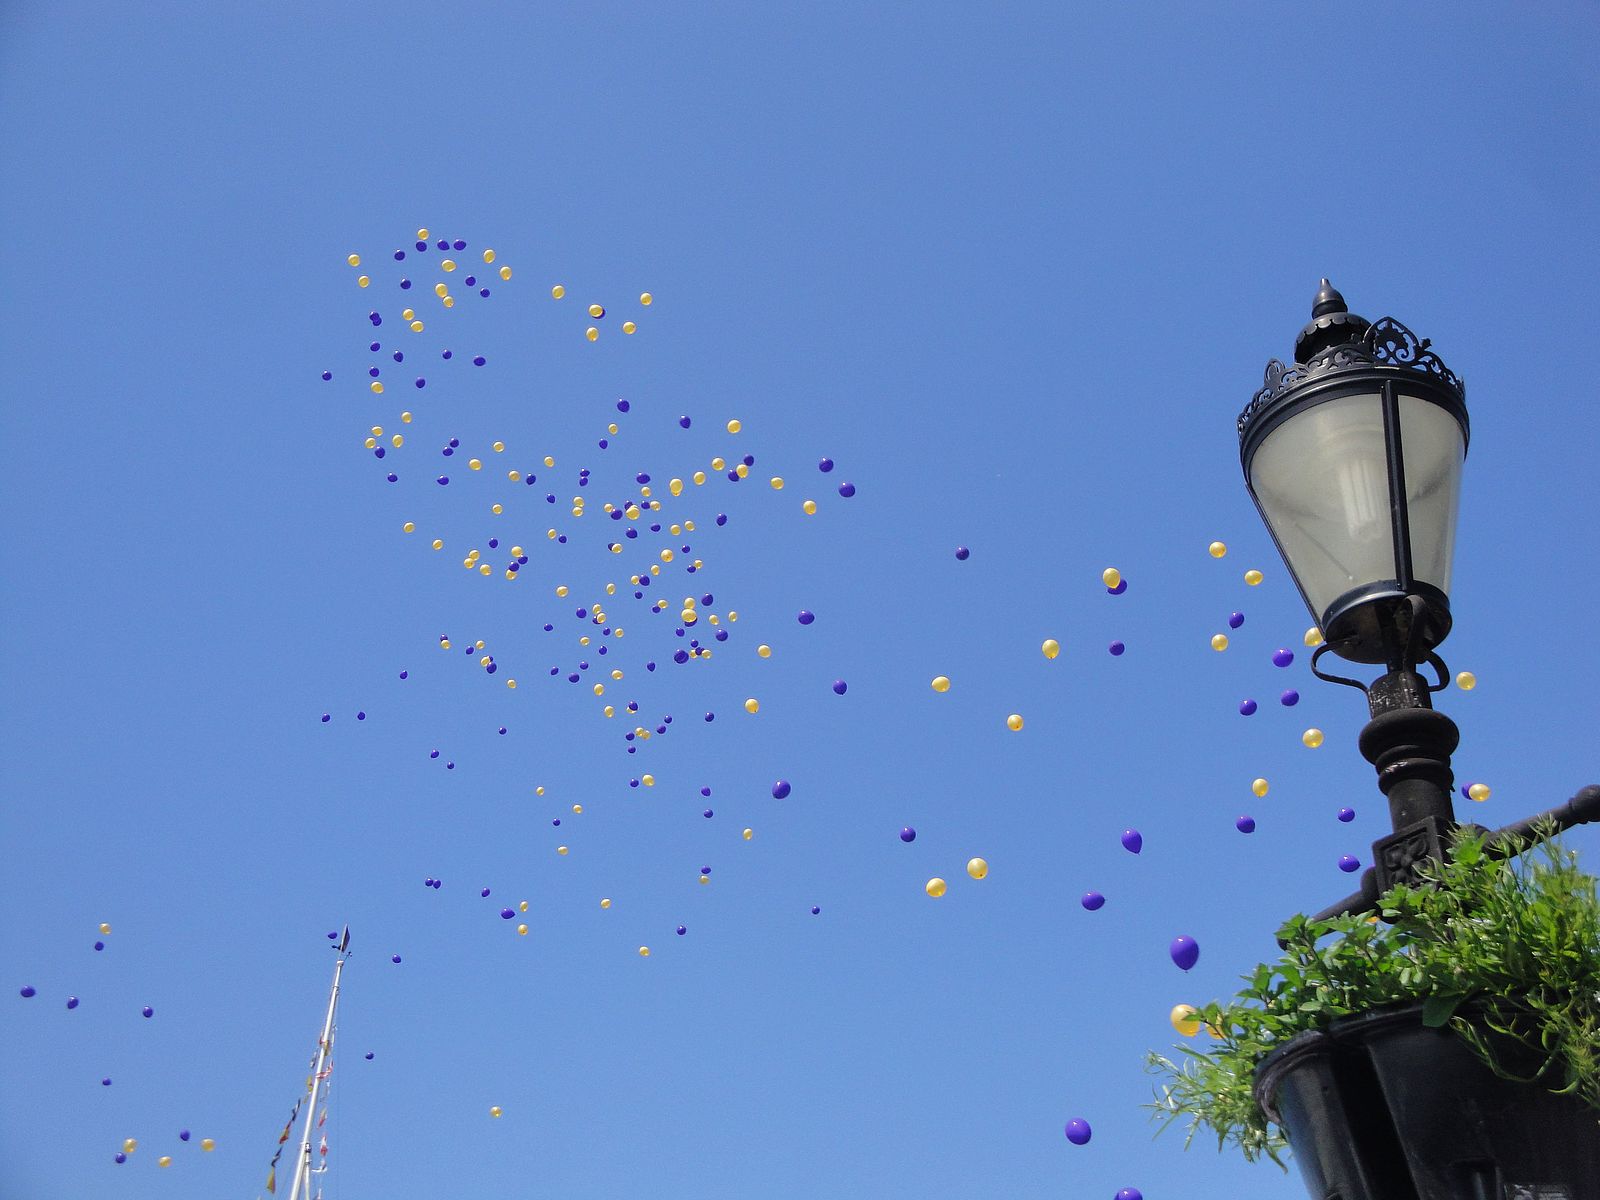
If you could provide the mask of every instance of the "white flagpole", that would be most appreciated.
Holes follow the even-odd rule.
[[[317,1103],[317,1096],[322,1084],[321,1078],[331,1046],[332,1033],[342,970],[347,954],[349,932],[347,926],[338,947],[338,957],[335,968],[326,1018],[318,1048],[318,1053],[310,1084],[307,1109],[304,1120],[302,1141],[297,1156],[292,1186],[288,1194],[289,1200],[301,1200],[303,1195],[309,1200],[313,1124]]]

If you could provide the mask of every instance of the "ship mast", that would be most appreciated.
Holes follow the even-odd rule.
[[[308,1086],[308,1100],[302,1128],[303,1132],[296,1159],[292,1186],[288,1194],[288,1200],[310,1200],[312,1165],[312,1139],[319,1092],[326,1096],[327,1082],[324,1076],[331,1050],[341,973],[348,956],[349,930],[346,926],[337,947],[337,957],[324,1027],[318,1044],[318,1051],[312,1076]]]

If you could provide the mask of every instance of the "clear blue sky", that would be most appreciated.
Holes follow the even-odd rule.
[[[1304,5],[286,6],[9,4],[0,9],[0,194],[8,245],[0,264],[0,559],[7,719],[0,754],[0,1196],[13,1200],[254,1197],[312,1051],[332,963],[325,931],[353,928],[334,1079],[328,1200],[405,1196],[607,1198],[992,1195],[1256,1200],[1301,1194],[1298,1180],[1151,1135],[1142,1055],[1172,1042],[1168,1008],[1220,996],[1271,948],[1276,921],[1350,890],[1335,864],[1386,828],[1371,771],[1355,751],[1361,698],[1310,679],[1300,638],[1308,622],[1239,482],[1234,421],[1270,356],[1286,356],[1323,273],[1368,317],[1399,316],[1466,378],[1472,423],[1446,659],[1482,682],[1440,698],[1464,731],[1457,774],[1495,789],[1469,816],[1498,825],[1593,783],[1596,409],[1590,372],[1600,300],[1600,16],[1590,3],[1403,5],[1313,18]],[[633,757],[589,690],[546,674],[577,659],[573,607],[647,559],[604,552],[616,525],[504,486],[504,469],[556,456],[551,487],[565,503],[588,465],[590,507],[733,453],[757,456],[751,481],[689,489],[701,575],[664,574],[652,596],[709,592],[741,616],[711,661],[673,666],[674,618],[617,595],[614,700],[676,721]],[[414,254],[423,335],[402,332],[393,251],[420,227],[496,251],[515,276],[443,313]],[[365,388],[373,332],[408,352],[379,397]],[[375,463],[362,437],[413,408],[407,447]],[[530,550],[517,583],[500,578],[496,533]],[[479,475],[437,453],[449,436],[490,461]],[[1204,948],[1187,977],[1165,953],[1180,932]],[[1235,608],[1248,617],[1223,656],[1206,644]],[[490,678],[460,648],[481,637],[501,668]],[[589,301],[609,306],[600,342],[583,340]],[[470,545],[497,564],[489,580],[459,566]],[[1072,1115],[1096,1129],[1082,1149],[1060,1133]],[[498,911],[528,899],[525,939]],[[1131,582],[1116,598],[1098,580],[1108,564]]]

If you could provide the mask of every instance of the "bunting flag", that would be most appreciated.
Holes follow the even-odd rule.
[[[275,1194],[276,1189],[275,1180],[275,1168],[269,1168],[269,1173],[266,1185],[266,1189],[269,1194]]]
[[[319,1151],[322,1156],[326,1156],[328,1153],[328,1147],[326,1135],[323,1135],[320,1141]]]

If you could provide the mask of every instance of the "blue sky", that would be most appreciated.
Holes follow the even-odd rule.
[[[1350,890],[1336,863],[1385,829],[1382,801],[1355,747],[1360,698],[1310,678],[1299,638],[1309,623],[1240,483],[1233,423],[1270,356],[1286,356],[1324,273],[1363,315],[1405,320],[1467,381],[1472,423],[1445,660],[1482,682],[1439,699],[1463,729],[1457,776],[1494,787],[1472,818],[1502,824],[1592,783],[1595,405],[1581,371],[1595,342],[1600,19],[1592,5],[1402,5],[1313,22],[1302,6],[534,6],[150,7],[9,5],[0,12],[0,181],[10,249],[0,262],[5,748],[0,756],[2,1193],[26,1198],[256,1195],[313,1047],[331,965],[325,931],[353,928],[336,1059],[327,1194],[615,1197],[993,1194],[1251,1199],[1296,1194],[1296,1181],[1151,1132],[1143,1052],[1172,1043],[1168,1008],[1220,996],[1270,949],[1276,921]],[[740,613],[712,660],[675,667],[673,621],[618,593],[615,698],[674,724],[633,756],[589,689],[546,674],[579,655],[572,609],[642,559],[605,553],[611,522],[501,491],[505,465],[557,460],[549,485],[564,502],[588,466],[590,507],[733,454],[757,457],[750,480],[687,489],[703,573],[656,585]],[[438,251],[393,262],[421,225],[515,271],[446,313],[430,293]],[[499,523],[533,546],[515,584],[460,569]],[[448,437],[487,462],[434,485]],[[381,464],[361,444],[373,424],[408,441]],[[1166,958],[1178,933],[1204,951],[1188,976]],[[1234,609],[1248,616],[1225,655],[1206,645]],[[481,637],[501,668],[492,678],[459,651]],[[608,306],[597,343],[583,340],[589,302]],[[413,337],[393,314],[408,301],[429,319]],[[1074,1115],[1096,1130],[1081,1149],[1060,1133]],[[498,911],[527,899],[525,939]],[[1108,597],[1099,574],[1112,564],[1131,586]]]

